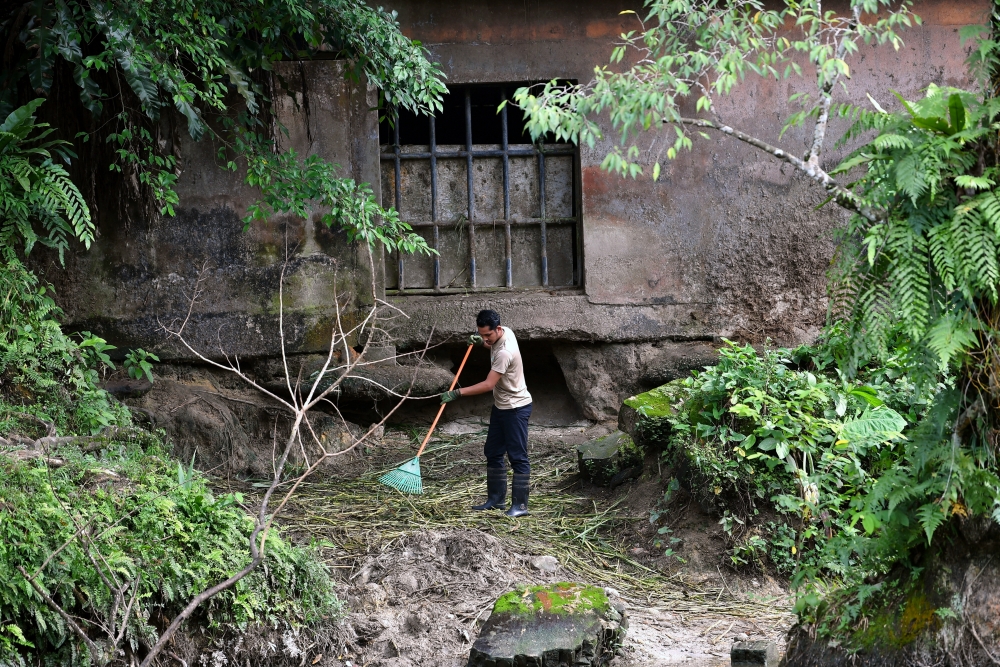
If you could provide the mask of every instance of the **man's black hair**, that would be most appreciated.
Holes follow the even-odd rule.
[[[500,325],[500,317],[498,313],[493,310],[487,309],[479,312],[476,319],[477,327],[488,327],[492,330],[496,330]]]

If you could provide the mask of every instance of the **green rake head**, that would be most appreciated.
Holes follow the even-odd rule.
[[[419,462],[419,457],[417,457],[390,471],[381,476],[378,481],[385,485],[396,489],[404,493],[415,494],[422,494],[423,491],[421,474]]]

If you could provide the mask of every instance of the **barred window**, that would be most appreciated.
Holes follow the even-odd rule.
[[[380,126],[383,203],[394,207],[440,254],[434,257],[393,256],[386,266],[387,290],[398,293],[445,293],[481,289],[571,288],[581,284],[581,260],[578,150],[572,144],[552,142],[530,143],[521,110],[506,104],[498,113],[497,108],[522,83],[507,84],[451,86],[442,112],[431,118],[400,112],[394,123],[384,120]]]

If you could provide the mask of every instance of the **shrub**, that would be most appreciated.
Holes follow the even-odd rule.
[[[927,410],[934,392],[911,383],[895,361],[865,370],[858,380],[847,381],[831,370],[821,350],[810,348],[756,350],[727,341],[716,365],[670,384],[662,391],[672,399],[671,434],[663,455],[680,471],[696,500],[705,508],[722,516],[721,523],[731,540],[730,559],[735,567],[763,568],[766,559],[786,573],[805,562],[813,570],[844,572],[844,564],[823,550],[834,534],[855,534],[860,524],[868,534],[874,531],[873,518],[852,504],[857,493],[866,493],[873,478],[890,468],[903,453],[903,432]]]
[[[129,618],[123,649],[134,654],[141,644],[153,644],[161,628],[194,594],[226,578],[249,562],[247,543],[254,521],[241,507],[239,494],[214,495],[200,474],[180,473],[156,436],[134,429],[132,437],[116,440],[98,454],[67,448],[57,453],[67,463],[55,470],[37,459],[25,461],[0,456],[0,613],[0,664],[36,661],[37,657],[69,663],[87,652],[60,617],[41,600],[17,569],[22,566],[29,574],[42,567],[37,581],[62,608],[91,628],[111,618],[112,595],[100,574],[130,584],[129,595],[136,594],[135,608]],[[298,627],[337,617],[342,612],[329,573],[313,548],[293,547],[273,528],[266,542],[264,564],[234,586],[211,599],[200,611],[202,627],[238,631],[252,624]]]

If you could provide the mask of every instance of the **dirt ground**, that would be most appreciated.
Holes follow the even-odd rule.
[[[674,502],[667,510],[675,554],[668,557],[649,516],[662,497],[665,481],[653,458],[642,477],[610,490],[588,485],[577,475],[575,445],[613,430],[613,425],[581,422],[565,427],[533,426],[528,430],[532,463],[531,516],[512,521],[498,512],[474,512],[469,507],[485,496],[485,472],[481,449],[487,424],[474,416],[443,424],[421,459],[424,487],[423,495],[403,495],[376,482],[379,475],[413,456],[423,428],[389,430],[378,445],[341,460],[334,470],[306,484],[282,515],[281,522],[300,538],[326,540],[324,554],[340,578],[342,595],[350,611],[332,647],[303,656],[304,663],[344,667],[459,667],[466,664],[470,648],[497,597],[517,585],[569,580],[604,586],[629,607],[628,639],[612,667],[642,667],[658,665],[728,666],[731,643],[738,635],[782,642],[792,619],[787,588],[769,576],[736,573],[724,567],[724,543],[716,520],[701,513],[697,505]],[[553,556],[559,564],[550,572],[532,565],[541,556]]]

